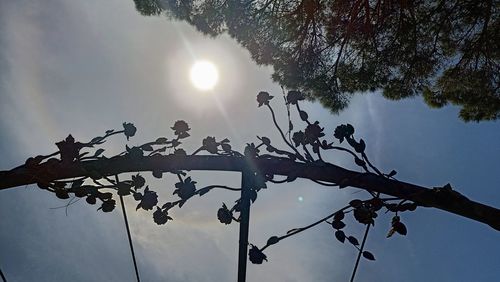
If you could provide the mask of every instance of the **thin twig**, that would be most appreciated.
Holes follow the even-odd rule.
[[[298,159],[305,161],[304,157],[300,154],[296,148],[291,144],[289,142],[286,138],[282,130],[277,122],[276,117],[274,111],[270,105],[268,103],[267,106],[269,109],[272,115],[272,118],[275,126],[278,130],[279,131],[281,136],[284,141],[296,154]]]
[[[343,211],[349,208],[350,208],[350,206],[346,206],[341,209],[336,211],[329,215],[309,225],[301,228],[297,228],[294,232],[291,232],[287,234],[280,237],[278,237],[280,241],[289,237],[295,235],[313,227],[323,222],[328,221],[326,220],[332,217],[337,213],[341,211]],[[264,251],[267,247],[271,246],[267,244],[261,249],[259,250]]]
[[[125,205],[123,200],[123,196],[119,195],[121,196],[119,196],[125,223],[126,227],[126,230],[128,238],[130,248],[134,266],[137,282],[140,282],[140,279],[137,264],[131,236],[128,220],[126,212]],[[116,181],[116,183],[119,183],[118,175],[115,175]]]
[[[6,278],[3,273],[1,269],[0,270],[0,277],[1,277],[3,282],[7,282]]]

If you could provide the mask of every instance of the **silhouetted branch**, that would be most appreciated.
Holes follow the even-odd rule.
[[[370,173],[362,173],[350,170],[328,163],[302,163],[278,157],[269,158],[257,158],[253,163],[264,174],[282,175],[287,176],[292,174],[298,177],[333,183],[341,183],[345,186],[349,186],[413,201],[420,206],[437,208],[487,224],[500,232],[500,210],[468,199],[456,191],[448,188],[427,188],[404,182],[390,179]],[[0,171],[0,190],[37,183],[38,173],[43,173],[49,169],[54,172],[50,180],[67,179],[92,175],[88,172],[98,167],[103,175],[113,175],[127,172],[148,171],[159,170],[163,172],[186,170],[235,171],[241,171],[247,162],[245,158],[229,156],[181,156],[171,155],[157,156],[146,156],[136,159],[131,159],[126,156],[120,156],[108,159],[95,160],[77,163],[65,164],[61,162],[40,164],[39,168],[34,171],[24,167],[17,168],[12,171]]]

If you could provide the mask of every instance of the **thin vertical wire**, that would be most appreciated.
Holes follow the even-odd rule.
[[[137,282],[140,282],[140,279],[134,250],[130,231],[128,220],[124,203],[123,198],[121,195],[119,196],[123,214],[127,232],[129,244],[133,261]],[[118,175],[115,176],[117,184],[119,182]]]
[[[362,255],[365,243],[370,229],[370,224],[367,224],[366,230],[362,241],[361,247],[360,247],[356,262],[353,271],[350,282],[353,282],[355,277],[361,256]],[[379,192],[374,196],[378,198],[380,196],[380,192]]]
[[[367,237],[370,228],[370,224],[367,224],[367,226],[362,242],[357,258],[350,281],[351,282],[353,282],[359,263],[364,247]]]

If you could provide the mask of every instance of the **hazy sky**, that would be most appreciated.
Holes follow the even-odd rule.
[[[171,125],[180,118],[189,121],[193,136],[187,140],[185,148],[191,150],[197,148],[205,136],[228,137],[235,148],[242,149],[245,143],[256,141],[255,135],[279,138],[271,126],[269,113],[258,107],[254,96],[264,89],[277,97],[273,101],[282,122],[286,122],[280,87],[270,80],[271,68],[257,67],[247,52],[229,37],[206,38],[184,23],[172,22],[163,17],[151,18],[142,17],[135,11],[133,1],[0,0],[0,170],[6,170],[23,163],[27,157],[56,151],[55,143],[70,134],[85,142],[111,128],[119,129],[123,121],[134,122],[139,133],[126,144],[141,144],[161,136],[172,137]],[[320,120],[330,138],[336,125],[350,121],[356,128],[356,134],[367,142],[367,152],[377,166],[385,171],[397,170],[399,179],[428,187],[442,186],[448,182],[467,197],[500,208],[500,127],[498,122],[464,123],[457,118],[457,109],[453,107],[437,110],[428,109],[420,99],[393,102],[385,100],[376,92],[356,96],[347,111],[336,117],[316,104],[304,104],[312,120]],[[66,203],[32,185],[0,191],[0,267],[10,281],[135,281],[122,215],[119,210],[105,214],[82,201],[71,206],[66,217],[64,209],[52,209]],[[384,238],[390,225],[390,215],[380,214],[365,247],[377,257],[376,262],[362,261],[356,281],[498,281],[500,274],[500,233],[482,224],[437,210],[421,208],[401,218],[408,228],[408,237]],[[157,227],[148,211],[134,211],[135,201],[126,201],[142,281],[236,281],[238,224],[226,226],[218,222],[216,214],[223,200],[230,205],[239,195],[229,192],[212,192],[201,198],[197,197],[172,212],[175,221]],[[356,256],[356,250],[335,240],[331,227],[324,223],[307,232],[283,241],[265,251],[269,260],[262,265],[248,265],[248,281],[345,281],[349,278]],[[306,225],[341,207],[354,196],[367,197],[354,188],[342,190],[318,187],[305,179],[292,184],[271,186],[259,194],[259,200],[252,206],[250,242],[262,246],[270,236],[283,234],[289,229]],[[189,82],[189,68],[196,59],[211,59],[220,69],[220,83],[212,93],[200,93]],[[202,185],[218,184],[239,185],[239,174],[198,172],[191,175]],[[167,176],[159,182],[145,173],[163,203],[171,199],[175,177]],[[338,153],[328,156],[330,161],[344,166],[353,167],[351,159]],[[105,146],[112,151],[122,150],[127,141],[121,135]],[[348,219],[348,232],[362,238],[363,227]]]

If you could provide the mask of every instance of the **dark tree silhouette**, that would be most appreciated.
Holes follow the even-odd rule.
[[[172,18],[185,21],[204,33],[213,36],[226,32],[249,50],[254,60],[259,64],[274,66],[273,79],[288,88],[302,90],[310,100],[318,100],[333,112],[337,112],[346,107],[353,93],[383,89],[383,95],[387,98],[396,100],[421,94],[429,106],[438,108],[450,103],[461,107],[460,116],[464,121],[496,120],[500,115],[500,2],[495,0],[480,1],[466,0],[443,1],[365,0],[203,0],[199,1],[149,0],[134,0],[137,10],[143,15],[150,16],[164,13]]]
[[[123,123],[122,130],[109,130],[87,142],[78,142],[70,134],[66,139],[56,143],[59,150],[54,153],[30,158],[22,165],[9,171],[0,171],[0,190],[35,183],[41,188],[54,194],[61,199],[68,199],[67,207],[83,197],[91,205],[99,204],[98,210],[111,213],[116,207],[116,196],[120,200],[128,229],[123,197],[132,196],[137,203],[136,209],[151,211],[154,222],[163,225],[174,219],[168,213],[174,207],[180,208],[195,195],[201,196],[215,189],[221,189],[240,192],[240,197],[231,205],[222,202],[216,214],[219,221],[227,225],[238,221],[240,226],[238,282],[245,280],[247,254],[252,263],[260,264],[267,260],[264,250],[280,241],[309,229],[321,223],[327,223],[334,229],[335,238],[342,243],[348,243],[359,250],[351,280],[353,280],[361,257],[375,261],[375,255],[365,249],[365,243],[370,227],[375,222],[378,212],[384,211],[395,213],[388,227],[388,238],[395,234],[406,235],[408,231],[402,219],[402,214],[420,207],[434,207],[484,223],[500,231],[500,210],[473,201],[456,191],[448,183],[442,187],[427,188],[397,180],[395,170],[385,173],[371,163],[365,150],[366,144],[363,139],[355,139],[355,129],[349,124],[340,124],[333,133],[326,133],[318,121],[310,121],[307,113],[300,108],[300,102],[306,98],[300,91],[290,91],[285,95],[286,107],[295,111],[303,126],[301,130],[293,130],[299,126],[288,116],[288,130],[284,131],[277,122],[271,102],[273,96],[266,92],[260,92],[257,97],[258,106],[267,108],[271,115],[273,125],[280,134],[284,148],[280,148],[267,137],[258,137],[258,143],[247,143],[243,153],[233,150],[228,139],[218,140],[210,135],[203,139],[199,148],[189,155],[182,147],[184,140],[190,136],[190,126],[183,120],[176,121],[172,127],[174,138],[159,137],[154,141],[132,147],[125,146],[124,152],[114,156],[104,156],[104,148],[97,148],[112,136],[122,134],[128,139],[136,134],[137,128],[131,123]],[[304,227],[294,228],[280,236],[271,236],[262,248],[248,242],[248,230],[251,203],[256,201],[260,190],[267,188],[267,183],[289,183],[300,177],[309,179],[317,184],[342,188],[355,187],[367,191],[366,197],[352,200],[344,206]],[[186,173],[192,170],[242,171],[242,187],[231,187],[215,184],[202,187]],[[139,172],[150,171],[155,178],[162,178],[165,173],[173,174],[178,180],[173,191],[176,199],[160,203],[158,195]],[[324,151],[335,151],[350,155],[360,171],[348,170],[331,163],[324,156]],[[367,227],[361,242],[355,236],[345,233],[346,219],[350,214],[357,222]],[[129,233],[130,245],[133,253],[132,240]]]

